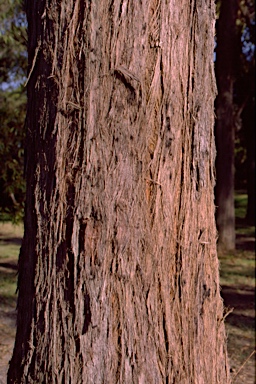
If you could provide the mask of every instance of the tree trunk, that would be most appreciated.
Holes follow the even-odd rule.
[[[8,375],[8,383],[127,383],[198,383],[230,383],[229,378],[222,301],[220,297],[213,196],[215,151],[213,134],[215,85],[213,69],[214,1],[198,1],[121,0],[103,1],[54,0],[28,3],[29,60],[31,71],[28,88],[27,143],[27,199],[24,237],[19,264],[17,337]]]
[[[246,219],[248,224],[255,225],[255,172],[255,155],[256,151],[255,123],[255,81],[253,81],[253,90],[242,116],[245,127],[246,144],[247,156],[246,162],[247,166],[247,189],[248,201],[247,206]]]
[[[238,6],[238,0],[228,0],[226,1],[221,1],[220,17],[218,22],[217,35],[216,64],[216,74],[218,93],[216,101],[216,112],[217,116],[216,125],[216,145],[217,149],[216,168],[216,183],[215,194],[217,210],[216,211],[216,219],[219,236],[218,244],[220,248],[231,249],[235,249],[235,220],[234,197],[234,148],[235,134],[233,94],[235,65],[237,61],[236,52],[239,46],[237,43],[236,25],[236,21]]]

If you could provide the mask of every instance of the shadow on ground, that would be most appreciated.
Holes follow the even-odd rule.
[[[14,271],[17,271],[18,269],[18,267],[17,262],[0,262],[0,269],[4,268],[6,269],[10,269]]]
[[[2,244],[11,244],[20,246],[22,243],[22,239],[19,237],[13,237],[7,238],[3,238],[4,235],[0,233],[0,240]]]
[[[226,307],[235,309],[226,317],[226,322],[231,325],[239,328],[255,330],[255,292],[252,288],[242,289],[242,290],[226,286],[222,286],[222,296]]]
[[[236,221],[236,249],[239,250],[247,251],[251,251],[255,252],[255,226],[251,225],[247,222],[246,218],[238,218],[237,216]],[[246,232],[244,233],[238,233],[242,230]]]
[[[247,235],[243,235],[237,234],[236,237],[236,248],[237,250],[250,251],[255,251],[255,239],[252,237],[248,237]]]

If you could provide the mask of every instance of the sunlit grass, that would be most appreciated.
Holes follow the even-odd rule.
[[[17,259],[18,257],[20,246],[15,244],[2,243],[0,239],[0,260],[6,259],[10,258]]]
[[[23,224],[15,225],[9,222],[0,223],[0,305],[7,306],[15,307],[16,303],[17,272],[17,265],[18,257],[20,249],[21,240],[23,233]]]
[[[14,270],[12,270],[7,272],[5,271],[0,271],[0,305],[6,305],[14,307],[16,304],[16,299],[17,279],[17,272]]]
[[[237,249],[233,251],[219,252],[220,266],[220,281],[223,288],[224,305],[234,309],[227,317],[225,322],[228,339],[228,350],[235,383],[249,383],[248,378],[253,376],[255,372],[254,359],[252,358],[248,359],[255,348],[255,310],[254,305],[255,283],[255,226],[249,225],[246,220],[247,199],[247,195],[241,191],[238,191],[235,196],[236,235],[237,245]],[[236,372],[240,373],[236,378]],[[243,365],[246,360],[246,366]]]
[[[246,214],[247,204],[247,194],[243,193],[242,193],[238,191],[235,195],[235,212],[236,218],[245,218]]]
[[[14,224],[10,222],[0,222],[0,240],[6,239],[5,240],[16,237],[22,238],[23,232],[23,225],[22,223],[16,224]]]
[[[231,253],[220,254],[220,265],[221,285],[247,286],[253,288],[255,287],[255,257],[254,252],[250,251],[235,251]]]

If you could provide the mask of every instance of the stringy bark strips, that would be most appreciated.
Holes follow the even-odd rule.
[[[213,132],[214,117],[213,108],[216,91],[213,69],[213,58],[215,13],[213,1],[179,1],[133,0],[94,1],[55,0],[28,3],[30,77],[28,83],[27,146],[27,199],[24,237],[19,264],[18,324],[16,342],[8,378],[8,383],[84,383],[89,384],[230,383],[222,302],[220,297],[213,196],[215,150]]]

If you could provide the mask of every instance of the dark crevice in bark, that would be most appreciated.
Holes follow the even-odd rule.
[[[90,323],[91,325],[92,317],[90,305],[90,297],[87,292],[86,294],[85,292],[84,297],[84,322],[82,332],[82,334],[85,334],[88,330]]]

